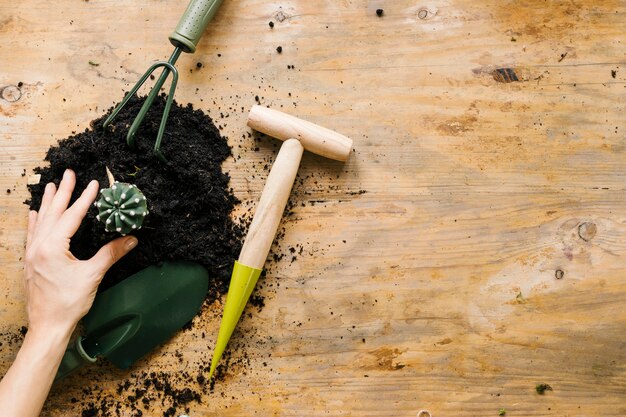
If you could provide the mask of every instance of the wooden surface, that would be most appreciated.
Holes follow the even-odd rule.
[[[211,111],[241,159],[226,163],[236,193],[247,205],[257,202],[267,173],[259,168],[275,155],[278,144],[265,138],[258,144],[246,136],[245,111],[258,100],[353,137],[356,151],[345,165],[305,153],[294,197],[296,204],[278,250],[301,244],[304,250],[293,263],[290,254],[272,266],[259,292],[267,297],[261,313],[251,308],[233,342],[246,342],[249,364],[235,366],[213,393],[202,393],[202,404],[189,403],[189,416],[414,416],[423,408],[438,416],[496,416],[502,407],[508,416],[626,416],[626,107],[626,5],[623,1],[463,0],[403,1],[228,1],[224,4],[193,55],[181,57],[177,100]],[[15,335],[25,322],[21,269],[26,220],[26,176],[55,141],[81,129],[115,102],[153,60],[169,56],[168,35],[187,4],[183,1],[59,0],[26,0],[0,3],[0,166],[1,213],[0,334],[0,371],[7,369],[21,342]],[[216,303],[188,330],[138,364],[131,374],[105,367],[88,370],[55,387],[43,416],[79,415],[86,401],[104,397],[124,403],[126,394],[116,394],[117,383],[144,370],[194,371],[211,356],[221,305]],[[143,415],[159,416],[167,406],[155,401]],[[535,384],[549,383],[554,390],[538,396]],[[135,415],[123,405],[119,415]],[[374,12],[379,6],[386,10],[380,19]]]

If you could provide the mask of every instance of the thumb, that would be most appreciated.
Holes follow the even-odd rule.
[[[109,268],[130,251],[137,246],[138,242],[137,238],[131,236],[116,239],[108,243],[101,248],[89,261],[93,265],[104,274],[108,271]]]

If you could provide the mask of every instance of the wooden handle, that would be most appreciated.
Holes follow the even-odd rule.
[[[240,263],[253,268],[262,269],[273,241],[291,191],[300,163],[304,148],[297,139],[288,139],[283,144],[271,169],[239,257]]]
[[[299,139],[306,150],[334,160],[343,161],[347,160],[351,152],[353,143],[352,139],[333,131],[309,122],[284,113],[258,105],[254,105],[250,111],[247,124],[250,127],[258,131],[281,140],[293,138]]]

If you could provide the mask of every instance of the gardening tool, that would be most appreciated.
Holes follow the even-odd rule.
[[[284,141],[269,174],[238,260],[234,265],[219,332],[209,374],[213,374],[260,275],[284,211],[300,162],[304,149],[338,161],[346,161],[352,149],[352,140],[336,132],[275,110],[255,105],[249,113],[248,126],[256,130]]]
[[[120,368],[125,369],[154,348],[167,340],[197,314],[205,298],[208,287],[208,271],[202,266],[196,263],[182,262],[166,262],[148,267],[97,295],[89,312],[82,320],[86,335],[77,338],[76,342],[67,349],[57,373],[56,380],[61,379],[86,363],[94,363],[97,357],[104,357]]]
[[[159,77],[129,129],[127,136],[127,144],[131,149],[135,149],[135,135],[154,100],[171,72],[173,76],[159,128],[154,149],[154,154],[165,163],[165,158],[161,152],[160,147],[165,127],[172,103],[178,79],[178,71],[174,65],[182,52],[191,53],[195,52],[196,46],[203,32],[216,13],[223,0],[191,0],[174,31],[170,34],[169,39],[175,48],[168,61],[159,61],[151,65],[148,69],[122,101],[105,121],[102,127],[106,128],[156,69],[163,66],[163,71]]]

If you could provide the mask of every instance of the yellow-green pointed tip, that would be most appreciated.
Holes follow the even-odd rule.
[[[224,308],[222,319],[209,373],[209,377],[212,376],[232,335],[237,324],[251,294],[262,271],[242,264],[236,261],[233,270]]]
[[[217,365],[220,359],[221,359],[221,355],[219,355],[219,357],[215,354],[214,353],[211,363],[211,365],[209,373],[209,379],[212,377],[217,367]]]

